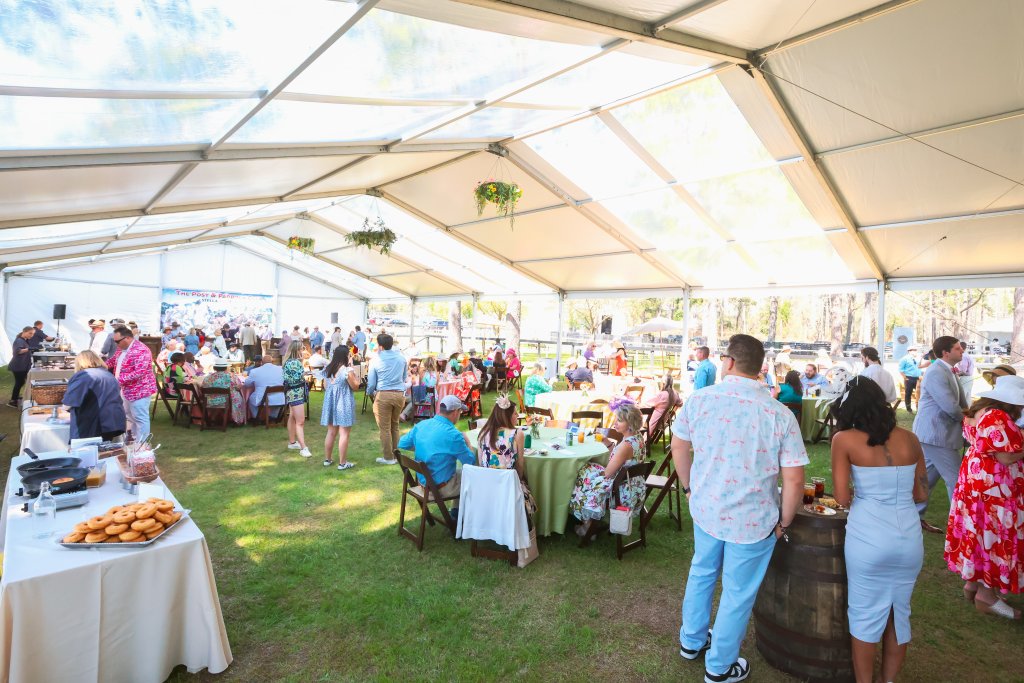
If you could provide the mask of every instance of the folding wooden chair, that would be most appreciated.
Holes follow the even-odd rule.
[[[830,440],[835,430],[835,419],[830,408],[827,415],[823,418],[815,420],[816,426],[811,442],[812,444],[816,444],[824,440]]]
[[[681,495],[678,483],[678,477],[675,471],[671,451],[666,451],[663,459],[654,472],[646,478],[647,491],[648,497],[652,491],[658,491],[657,497],[646,513],[647,517],[645,524],[649,523],[664,498],[668,496],[669,508],[669,515],[676,523],[678,530],[682,531],[681,518]],[[665,413],[659,420],[650,433],[650,440],[648,448],[662,439],[668,419]],[[673,496],[676,503],[677,510],[673,513]]]
[[[151,418],[155,418],[158,404],[162,402],[165,406],[173,423],[175,419],[175,408],[171,406],[171,401],[177,402],[179,395],[169,393],[166,383],[158,375],[158,392],[151,408]]]
[[[370,395],[364,391],[364,393],[361,410],[361,414],[365,414],[367,407],[367,402],[372,406],[375,397]]]
[[[178,387],[178,395],[174,415],[172,419],[173,424],[177,427],[179,418],[184,417],[186,428],[190,428],[193,420],[193,409],[199,406],[198,390],[191,385],[185,387]]]
[[[641,503],[641,513],[636,520],[639,525],[639,538],[632,541],[625,541],[623,535],[616,535],[616,550],[617,558],[621,561],[625,553],[640,547],[646,547],[646,530],[649,517],[646,505],[646,501],[650,488],[646,486]],[[640,477],[645,481],[650,476],[654,463],[650,461],[646,461],[620,468],[612,484],[613,500],[612,508],[621,505],[620,494],[620,488],[627,478]]]
[[[482,400],[483,386],[480,384],[474,384],[471,388],[466,401],[464,402],[467,408],[464,413],[467,419],[467,423],[470,425],[475,418],[482,417]]]
[[[258,422],[262,418],[265,428],[269,429],[272,424],[280,426],[286,423],[286,419],[289,408],[287,405],[270,405],[268,402],[271,395],[281,394],[283,400],[286,396],[285,386],[281,385],[275,386],[268,386],[260,403],[257,418]],[[276,416],[274,414],[274,409],[278,410]]]
[[[457,500],[458,496],[442,497],[425,464],[416,461],[406,456],[396,449],[393,456],[398,461],[403,474],[403,484],[398,533],[412,541],[418,551],[422,552],[425,535],[425,530],[428,523],[433,526],[439,521],[446,527],[453,539],[456,531],[456,522],[451,516],[445,502],[452,500]],[[421,511],[421,518],[417,534],[405,526],[406,505],[409,497],[417,501]],[[440,513],[440,518],[435,517],[429,510],[429,503],[435,503]],[[420,484],[415,474],[421,475],[425,481],[425,485]]]
[[[412,421],[415,422],[421,420],[433,418],[436,413],[436,389],[433,387],[425,387],[425,399],[421,401],[413,401]]]
[[[802,415],[802,403],[797,403],[783,403],[794,415],[798,423],[800,422]]]
[[[524,398],[524,393],[522,389],[516,389],[515,393],[519,409],[517,417],[519,425],[524,423],[530,413],[525,405]]]
[[[644,407],[638,408],[643,417],[643,424],[644,428],[650,429],[650,419],[653,414],[654,409],[653,405],[649,407]]]
[[[584,426],[602,427],[605,414],[601,411],[584,410],[582,411],[573,411],[571,414],[571,421]],[[596,424],[590,425],[583,425],[583,420],[591,420],[596,421]]]
[[[527,415],[537,415],[551,419],[554,417],[550,409],[546,408],[541,408],[533,406],[526,406],[525,411]]]
[[[205,431],[208,428],[219,428],[222,432],[226,431],[231,411],[230,388],[212,387],[207,387],[198,392],[198,399],[202,414],[201,431]],[[224,397],[224,405],[210,406],[210,399],[219,396]],[[220,427],[216,425],[216,413],[220,415]]]
[[[639,405],[644,391],[643,385],[629,385],[624,392],[625,397],[630,399]]]

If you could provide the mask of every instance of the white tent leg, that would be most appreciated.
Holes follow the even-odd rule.
[[[682,330],[683,332],[682,337],[679,364],[681,377],[686,368],[690,330],[689,329],[691,298],[691,291],[689,287],[685,289],[684,300],[684,316]]]
[[[565,298],[564,293],[558,292],[558,309],[557,316],[558,320],[556,348],[555,371],[555,377],[560,376],[560,365],[562,353],[562,344],[564,321],[564,302]]]
[[[411,346],[415,341],[414,332],[415,326],[416,298],[411,296],[410,303],[410,313],[409,336],[409,342]]]
[[[479,329],[478,324],[478,310],[479,294],[474,293],[472,297],[472,316],[471,321],[473,333],[477,333]],[[468,341],[468,345],[464,340],[464,346],[473,347],[472,340],[473,337],[471,332]]]
[[[877,348],[881,359],[884,365],[885,353],[885,291],[886,287],[884,281],[878,281],[878,287],[877,332]]]

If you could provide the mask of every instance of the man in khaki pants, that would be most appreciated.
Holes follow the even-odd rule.
[[[370,364],[366,392],[373,400],[373,412],[378,425],[382,452],[382,456],[375,459],[378,464],[392,465],[397,464],[393,454],[399,440],[399,418],[405,404],[405,387],[408,371],[408,365],[403,353],[393,349],[394,340],[389,334],[381,334],[376,338],[380,350]]]

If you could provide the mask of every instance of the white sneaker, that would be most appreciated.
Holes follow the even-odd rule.
[[[293,442],[288,444],[287,448],[290,450],[299,450],[303,447],[297,442]]]
[[[397,459],[386,459],[382,457],[378,457],[375,461],[379,464],[386,465],[393,465],[397,464]]]
[[[750,671],[748,663],[744,658],[739,657],[736,662],[731,665],[728,671],[722,674],[713,674],[707,670],[705,674],[705,683],[738,683],[748,678]]]
[[[309,450],[307,446],[306,448],[301,448],[300,453],[299,453],[302,457],[307,458],[312,457],[312,454],[310,450]]]

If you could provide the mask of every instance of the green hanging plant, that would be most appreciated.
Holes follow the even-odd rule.
[[[378,250],[383,255],[387,255],[398,238],[397,234],[388,228],[380,216],[371,225],[370,218],[365,218],[362,229],[348,233],[345,237],[348,242],[352,244]]]
[[[310,238],[295,236],[289,237],[287,245],[289,249],[297,250],[308,255],[313,255],[315,243],[315,238]]]
[[[479,217],[487,204],[494,204],[497,208],[497,213],[510,218],[510,225],[514,225],[515,208],[523,193],[522,189],[516,184],[493,180],[487,180],[477,184],[474,191]]]

